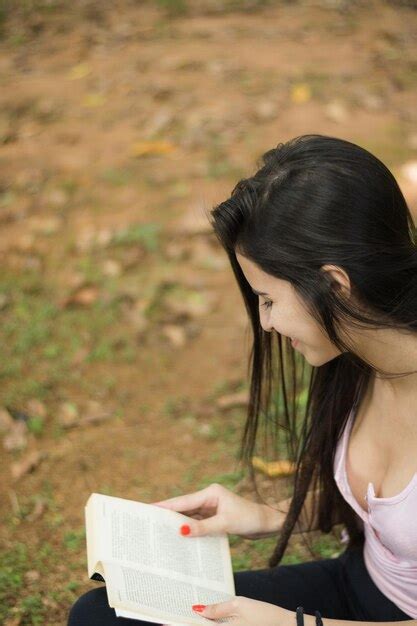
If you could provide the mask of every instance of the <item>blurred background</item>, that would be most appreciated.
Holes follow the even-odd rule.
[[[352,140],[374,153],[394,172],[415,216],[417,212],[417,2],[325,0],[285,1],[274,0],[0,0],[0,438],[0,621],[7,626],[65,624],[68,609],[78,595],[97,584],[87,580],[83,506],[92,491],[150,502],[219,482],[246,496],[251,488],[236,459],[248,396],[247,362],[251,336],[242,301],[227,260],[211,232],[203,212],[228,197],[236,181],[255,172],[262,152],[303,133],[322,133]],[[249,541],[231,537],[234,569],[265,567],[275,540]],[[337,534],[313,539],[317,558],[335,555],[342,548]],[[283,561],[291,563],[312,557],[295,536]],[[266,493],[273,478],[259,474]],[[287,482],[279,478],[283,498],[287,492]]]

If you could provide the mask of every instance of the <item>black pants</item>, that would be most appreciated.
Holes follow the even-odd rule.
[[[319,610],[323,617],[345,620],[374,621],[397,621],[413,619],[402,611],[377,588],[368,574],[363,558],[362,548],[352,548],[336,558],[289,565],[282,565],[272,568],[234,573],[236,595],[243,596],[274,604],[293,611],[300,605],[304,607],[305,613],[314,615],[314,610]],[[109,607],[105,587],[101,587],[89,591],[78,599],[70,611],[68,626],[153,626],[148,622],[115,617],[115,610]]]

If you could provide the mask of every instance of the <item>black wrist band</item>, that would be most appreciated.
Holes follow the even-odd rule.
[[[316,626],[323,626],[323,623],[321,613],[317,610],[315,611],[316,621]]]
[[[304,610],[302,606],[300,606],[296,608],[296,618],[297,626],[304,626],[304,614],[303,612]]]

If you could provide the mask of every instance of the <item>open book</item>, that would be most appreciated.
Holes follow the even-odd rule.
[[[226,623],[228,619],[209,620],[195,613],[191,607],[195,604],[209,604],[226,601],[235,596],[234,580],[228,539],[227,535],[198,537],[183,537],[179,532],[180,526],[190,518],[183,514],[153,505],[120,498],[92,493],[85,506],[88,574],[91,579],[105,581],[109,605],[115,609],[117,616],[131,618],[159,624],[168,624],[176,626],[195,625],[206,625],[211,622]]]

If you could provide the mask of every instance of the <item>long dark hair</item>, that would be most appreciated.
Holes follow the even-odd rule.
[[[248,369],[250,373],[250,397],[239,457],[246,463],[255,485],[254,471],[251,461],[263,424],[265,441],[285,435],[287,455],[296,464],[291,505],[274,551],[269,561],[271,568],[280,562],[302,509],[307,492],[312,488],[318,492],[315,503],[319,531],[327,533],[341,519],[349,533],[349,545],[362,543],[364,534],[355,519],[356,515],[340,494],[334,479],[333,468],[335,449],[351,410],[362,400],[372,375],[378,372],[384,376],[390,376],[356,353],[339,332],[343,325],[359,328],[394,328],[417,332],[417,255],[415,225],[404,197],[393,175],[380,160],[363,148],[346,140],[315,134],[297,137],[264,153],[255,174],[238,182],[233,189],[230,198],[213,208],[208,216],[217,237],[227,253],[250,319],[253,337]],[[267,273],[291,283],[309,311],[320,324],[341,354],[322,366],[312,367],[305,386],[305,364],[294,352],[288,339],[276,332],[265,332],[260,325],[258,297],[253,293],[236,258],[236,250]],[[342,267],[349,276],[353,298],[346,299],[322,267],[329,263]],[[303,419],[299,414],[297,401],[300,383],[308,389]],[[277,412],[277,388],[281,410]]]

